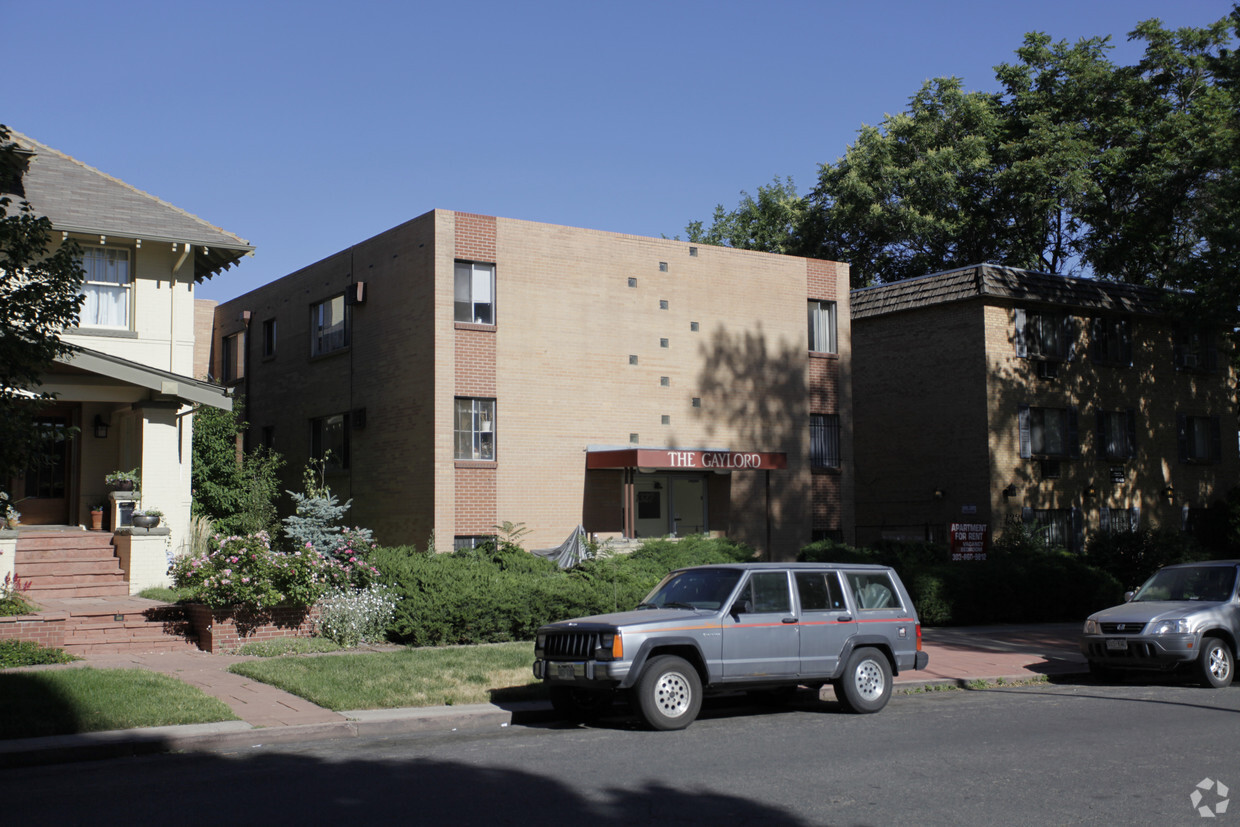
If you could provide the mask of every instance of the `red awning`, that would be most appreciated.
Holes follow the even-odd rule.
[[[636,468],[666,470],[769,470],[786,468],[787,458],[785,453],[735,451],[652,449],[628,449],[588,451],[586,469]]]

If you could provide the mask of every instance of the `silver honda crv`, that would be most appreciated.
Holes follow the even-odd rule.
[[[1159,570],[1137,592],[1125,594],[1126,603],[1095,613],[1085,621],[1080,647],[1092,671],[1106,677],[1121,669],[1167,670],[1189,664],[1206,687],[1226,687],[1232,682],[1240,632],[1240,599],[1237,594],[1237,576],[1240,560],[1225,560],[1172,565]]]
[[[802,685],[816,687],[831,683],[843,708],[865,714],[883,709],[891,694],[893,675],[905,670],[926,668],[929,655],[921,650],[921,627],[909,595],[894,569],[877,565],[741,563],[685,568],[668,574],[635,610],[562,621],[538,629],[533,673],[549,686],[553,707],[568,719],[587,720],[609,710],[616,692],[627,692],[641,717],[654,729],[671,730],[686,728],[698,715],[704,691],[746,690],[777,694]]]

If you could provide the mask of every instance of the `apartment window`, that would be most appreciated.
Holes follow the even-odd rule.
[[[495,444],[495,411],[496,403],[495,399],[469,398],[456,398],[455,403],[455,458],[459,460],[479,460],[492,461],[496,459]]]
[[[496,545],[496,537],[493,535],[458,535],[454,537],[453,543],[454,551],[467,550]]]
[[[1072,357],[1072,318],[1056,312],[1016,309],[1016,341],[1017,355],[1024,358],[1065,361]]]
[[[1093,318],[1091,323],[1090,350],[1090,357],[1095,363],[1122,366],[1132,366],[1132,344],[1130,322],[1128,318],[1106,317]]]
[[[454,318],[456,322],[470,323],[495,325],[495,265],[471,262],[457,261],[455,265],[454,306]]]
[[[276,334],[277,330],[275,317],[263,321],[262,326],[262,354],[264,358],[269,358],[274,356],[276,351]]]
[[[1218,367],[1218,350],[1211,335],[1198,331],[1178,331],[1175,341],[1175,365],[1179,370],[1205,372],[1215,372]]]
[[[1221,427],[1221,419],[1217,416],[1191,416],[1182,414],[1177,416],[1177,432],[1179,447],[1179,458],[1181,463],[1213,463],[1220,461],[1222,452]]]
[[[1023,512],[1023,520],[1045,543],[1049,549],[1064,549],[1074,552],[1083,551],[1083,534],[1079,510],[1075,508],[1055,509],[1036,509],[1026,508]]]
[[[274,426],[262,426],[260,433],[260,445],[270,450],[274,450]]]
[[[823,468],[838,469],[840,465],[840,423],[838,414],[810,414],[810,456],[812,468]]]
[[[1099,514],[1099,532],[1106,535],[1135,532],[1139,530],[1140,512],[1140,507],[1124,508],[1117,508],[1101,507]]]
[[[1021,405],[1018,410],[1020,452],[1021,458],[1042,457],[1074,457],[1079,455],[1079,441],[1076,408],[1046,408]]]
[[[244,334],[240,332],[223,337],[221,359],[222,359],[221,374],[222,382],[227,383],[234,382],[244,377]]]
[[[348,414],[335,414],[311,420],[311,456],[317,460],[324,460],[324,471],[340,471],[350,468],[349,444],[350,440],[350,423]]]
[[[348,310],[343,293],[311,306],[311,356],[318,356],[343,349],[349,345]]]
[[[1135,456],[1136,431],[1135,412],[1130,409],[1126,411],[1098,411],[1097,416],[1098,455],[1102,458],[1111,460],[1129,459]]]
[[[836,314],[836,303],[831,301],[809,300],[808,305],[809,350],[813,352],[832,353],[837,353]]]
[[[129,315],[131,283],[130,252],[126,249],[103,247],[88,247],[84,249],[81,263],[85,273],[82,289],[85,300],[81,307],[79,325],[86,326],[128,329],[130,325]]]

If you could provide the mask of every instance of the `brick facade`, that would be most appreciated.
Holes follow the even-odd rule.
[[[623,531],[623,473],[609,469],[586,471],[586,449],[632,445],[787,453],[788,469],[770,472],[743,471],[702,475],[710,530],[765,547],[769,511],[774,554],[790,558],[818,527],[852,534],[850,464],[829,484],[816,483],[808,465],[809,413],[840,413],[847,457],[851,457],[847,267],[835,263],[446,211],[434,211],[220,306],[214,334],[217,341],[238,326],[243,310],[250,310],[254,332],[265,317],[277,318],[280,345],[274,358],[257,357],[257,333],[250,334],[248,372],[238,389],[247,395],[251,442],[268,427],[294,485],[307,456],[310,418],[365,408],[365,427],[352,429],[350,468],[327,481],[338,495],[355,499],[349,522],[372,527],[382,543],[425,545],[432,532],[437,549],[451,549],[454,537],[491,533],[498,522],[525,523],[527,548],[556,546],[579,523],[603,538]],[[309,307],[356,281],[367,282],[366,303],[353,306],[349,348],[326,356],[308,357]],[[454,456],[454,397],[496,398],[496,462],[458,462]],[[459,260],[495,264],[494,326],[454,322],[454,264]],[[837,301],[839,354],[812,360],[807,356],[806,301],[811,297]]]

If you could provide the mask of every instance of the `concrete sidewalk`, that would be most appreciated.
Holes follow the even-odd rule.
[[[542,702],[336,712],[316,706],[279,689],[226,671],[231,664],[254,658],[210,654],[190,649],[176,652],[89,655],[73,665],[35,668],[142,668],[171,675],[225,702],[242,721],[0,741],[0,768],[148,753],[190,750],[248,750],[275,743],[384,734],[490,728],[553,719],[549,704]],[[902,673],[893,680],[896,692],[937,685],[966,687],[978,681],[1014,682],[1088,671],[1075,642],[1081,625],[1070,624],[923,629],[923,647],[931,656],[926,670]]]

